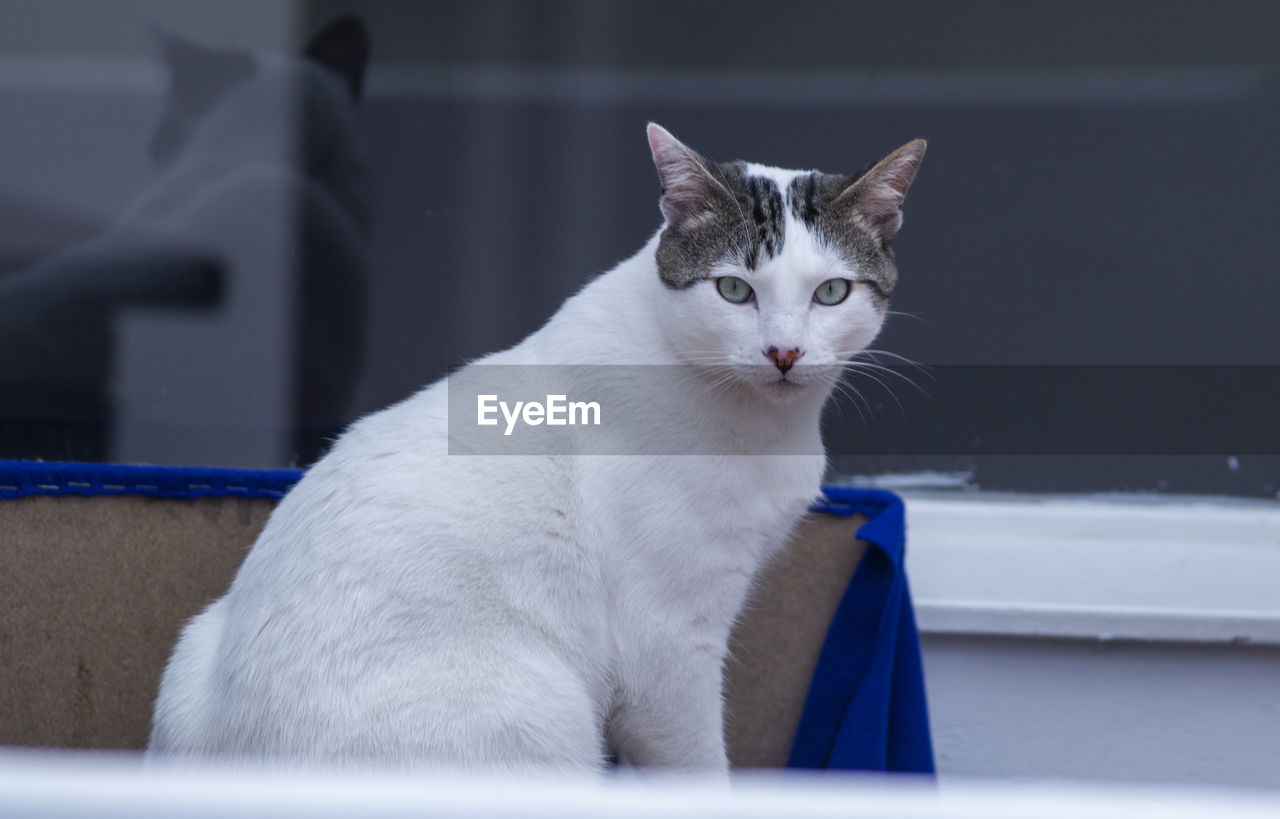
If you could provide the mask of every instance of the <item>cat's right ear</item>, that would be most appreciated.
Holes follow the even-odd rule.
[[[650,122],[647,128],[648,140],[662,187],[660,208],[669,225],[677,226],[691,217],[709,209],[708,203],[714,181],[701,158],[660,125]]]

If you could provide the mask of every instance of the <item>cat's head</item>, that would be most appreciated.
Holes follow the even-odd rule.
[[[151,139],[150,152],[157,164],[166,168],[196,161],[233,165],[276,166],[304,174],[335,196],[340,204],[362,221],[367,217],[369,173],[367,151],[354,108],[361,95],[370,51],[367,29],[356,17],[346,16],[329,23],[310,40],[301,57],[280,56],[206,45],[158,27],[154,30],[168,75],[168,90],[161,116]]]
[[[882,326],[897,276],[891,243],[902,224],[902,203],[926,150],[923,139],[909,142],[865,170],[849,175],[784,170],[741,162],[713,164],[655,124],[648,125],[649,142],[662,186],[661,210],[666,220],[656,251],[657,273],[667,289],[671,321],[663,323],[676,355],[689,364],[707,367],[782,400],[811,389],[829,389],[849,359],[872,342]]]

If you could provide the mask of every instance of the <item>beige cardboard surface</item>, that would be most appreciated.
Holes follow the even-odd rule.
[[[67,497],[29,497],[0,501],[0,744],[109,748],[143,748],[149,732],[151,708],[162,667],[182,622],[223,592],[275,502],[232,498],[170,501],[141,497]]]
[[[228,498],[185,501],[119,496],[115,497],[37,497],[0,501],[0,745],[140,749],[149,734],[151,708],[161,671],[183,622],[224,591],[273,507],[275,501]],[[739,767],[784,766],[826,629],[864,547],[852,539],[860,520],[819,516],[805,523],[789,549],[768,568],[732,639],[734,658],[726,667],[727,729],[731,760]]]
[[[726,736],[731,764],[739,768],[785,767],[813,673],[832,618],[867,544],[853,538],[865,518],[815,515],[803,524],[787,549],[766,569],[754,594],[736,628],[731,641],[732,657],[726,667]]]

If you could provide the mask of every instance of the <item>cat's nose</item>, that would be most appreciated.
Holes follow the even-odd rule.
[[[781,352],[776,346],[770,346],[763,353],[766,357],[772,360],[777,368],[784,374],[793,366],[794,362],[805,354],[798,348],[792,348]]]

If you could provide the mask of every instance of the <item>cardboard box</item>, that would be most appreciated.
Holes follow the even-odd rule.
[[[161,672],[183,622],[224,592],[274,507],[276,501],[233,497],[169,500],[137,496],[32,496],[0,502],[0,745],[130,749],[144,748],[149,733],[151,710]],[[807,519],[788,550],[767,569],[734,634],[726,673],[727,735],[732,763],[740,767],[781,767],[785,764],[813,671],[831,619],[865,546],[853,538],[863,519],[823,516]]]

